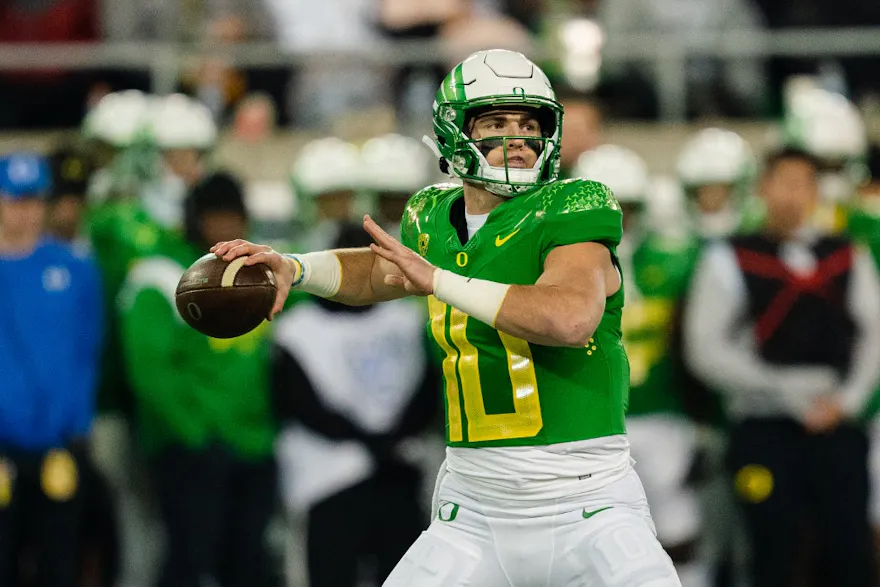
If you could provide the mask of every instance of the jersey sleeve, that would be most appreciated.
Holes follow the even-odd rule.
[[[610,189],[602,183],[583,180],[568,180],[549,187],[543,197],[543,206],[545,217],[541,249],[542,261],[550,251],[557,247],[584,242],[599,242],[611,248],[618,246],[622,237],[622,215],[620,206]]]

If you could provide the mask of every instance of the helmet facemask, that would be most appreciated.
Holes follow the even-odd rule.
[[[448,171],[468,182],[482,185],[490,192],[500,196],[511,197],[531,190],[556,178],[559,170],[559,131],[553,112],[542,112],[538,109],[518,104],[505,108],[504,104],[496,107],[463,108],[462,127],[451,134],[452,144],[441,145],[441,152],[451,153],[451,159],[446,160]],[[471,138],[472,127],[475,120],[496,110],[521,110],[529,111],[541,126],[541,135],[502,135]],[[500,147],[502,151],[501,165],[492,165],[489,160],[490,154]],[[535,161],[531,165],[523,166],[529,162],[533,156]],[[561,110],[558,117],[561,123]]]

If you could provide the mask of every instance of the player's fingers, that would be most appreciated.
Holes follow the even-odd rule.
[[[242,256],[251,255],[262,252],[267,252],[272,250],[271,247],[264,245],[257,245],[243,240],[242,243],[228,249],[222,256],[224,260],[229,261]]]
[[[364,215],[364,228],[376,242],[386,248],[393,249],[404,246],[392,237],[377,224],[369,215]]]
[[[244,262],[245,265],[249,266],[261,263],[265,264],[270,267],[273,271],[277,272],[283,268],[285,264],[282,258],[273,251],[271,249],[270,251],[258,252],[249,255]]]
[[[240,239],[236,239],[231,241],[225,241],[217,243],[213,248],[212,246],[211,252],[215,253],[217,256],[221,257],[227,253],[233,247],[242,245],[247,243],[247,241]]]
[[[398,266],[399,266],[398,260],[398,256],[395,252],[385,248],[375,243],[371,243],[370,248],[374,253]]]

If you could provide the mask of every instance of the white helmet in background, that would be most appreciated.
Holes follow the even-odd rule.
[[[432,176],[431,169],[435,162],[431,154],[419,140],[397,134],[387,134],[368,140],[361,148],[362,161],[363,167],[362,188],[376,192],[387,192],[411,195],[431,183]]]
[[[209,109],[198,101],[182,94],[173,94],[157,99],[151,111],[150,122],[150,131],[159,149],[186,149],[209,150],[215,145],[217,137],[217,128]]]
[[[608,186],[621,204],[644,204],[647,200],[647,196],[650,185],[650,179],[647,165],[641,157],[629,149],[618,145],[604,144],[591,151],[587,151],[580,155],[573,171],[576,176],[599,182]]]
[[[866,126],[858,108],[844,96],[819,88],[813,88],[800,93],[791,100],[784,124],[784,139],[786,144],[802,149],[820,160],[823,170],[820,180],[820,192],[827,201],[840,201],[852,197],[858,185],[866,179],[868,174],[865,162],[868,146]]]
[[[343,191],[356,191],[363,186],[363,178],[360,149],[353,144],[335,137],[312,140],[302,147],[294,163],[292,171],[292,180],[298,195],[307,198],[313,198],[329,193]]]
[[[83,133],[86,138],[99,140],[121,149],[129,147],[141,137],[147,125],[150,110],[151,98],[139,90],[126,90],[105,95],[87,114],[83,123]]]
[[[755,175],[756,163],[754,154],[749,144],[738,133],[718,128],[708,128],[699,131],[686,141],[677,159],[677,175],[683,187],[688,191],[707,185],[728,185],[734,187],[737,197],[746,194]]]

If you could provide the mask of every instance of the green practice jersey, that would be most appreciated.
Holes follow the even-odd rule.
[[[700,246],[696,239],[662,239],[658,237],[647,237],[636,249],[631,258],[621,258],[627,281],[627,302],[623,314],[624,341],[631,368],[631,388],[628,415],[664,412],[682,412],[681,384],[676,375],[670,349],[674,313],[688,286]]]
[[[151,219],[139,203],[131,200],[114,200],[96,206],[90,210],[86,220],[86,230],[97,261],[101,270],[105,302],[107,306],[108,334],[103,355],[101,379],[99,388],[98,407],[99,411],[128,410],[128,384],[124,369],[116,307],[116,299],[131,265],[139,258],[164,252],[178,246],[182,239],[177,233],[163,228]]]
[[[864,207],[851,210],[848,219],[848,232],[858,243],[869,248],[877,266],[880,271],[880,210]],[[880,387],[873,395],[863,415],[867,419],[873,419],[880,411]]]
[[[447,443],[454,447],[533,446],[588,439],[623,433],[629,378],[628,363],[621,339],[621,314],[624,296],[622,288],[606,300],[605,314],[586,348],[567,348],[536,345],[497,330],[430,296],[428,332],[441,350],[445,389]],[[450,218],[454,203],[463,198],[463,187],[445,184],[429,187],[412,197],[404,214],[401,234],[403,243],[436,266],[464,276],[517,285],[533,285],[543,272],[545,258],[555,247],[590,241],[606,244],[615,259],[622,232],[620,206],[607,186],[594,182],[576,179],[555,182],[505,201],[490,213],[485,224],[463,245]]]

